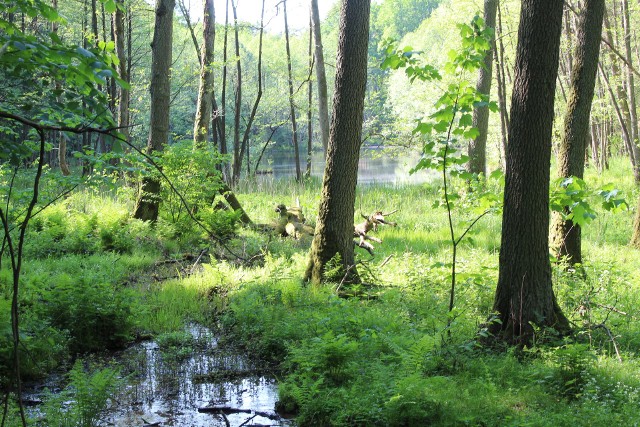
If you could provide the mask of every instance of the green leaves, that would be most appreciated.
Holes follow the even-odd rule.
[[[565,220],[569,220],[582,227],[594,220],[597,216],[596,210],[592,207],[592,203],[600,201],[603,209],[614,212],[625,209],[628,209],[628,205],[620,190],[614,188],[612,184],[608,184],[599,190],[590,190],[584,180],[573,176],[566,178],[559,178],[552,185],[550,197],[550,206],[552,210],[560,213]]]

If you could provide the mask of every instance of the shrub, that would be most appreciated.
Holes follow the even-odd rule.
[[[101,413],[106,409],[110,399],[122,383],[117,370],[110,367],[90,369],[85,369],[83,362],[79,358],[68,375],[69,383],[65,389],[57,394],[49,394],[43,407],[43,419],[35,425],[42,426],[54,426],[93,427],[99,424]]]
[[[92,283],[82,277],[76,280],[66,275],[59,275],[55,284],[43,294],[44,302],[41,307],[52,326],[68,332],[70,340],[70,349],[74,352],[80,352],[120,348],[131,339],[134,327],[133,307],[136,301],[132,290],[118,289],[112,284],[98,282]]]

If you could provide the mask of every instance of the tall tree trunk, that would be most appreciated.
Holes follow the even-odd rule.
[[[501,144],[502,152],[506,156],[508,136],[509,121],[506,91],[505,58],[505,49],[504,49],[502,24],[500,3],[498,2],[497,10],[498,12],[497,32],[498,46],[496,46],[495,52],[497,64],[496,63],[498,93],[500,109],[501,131]],[[504,164],[502,164],[503,170],[507,169]]]
[[[284,13],[285,33],[285,39],[287,60],[288,76],[289,98],[290,111],[292,128],[292,140],[294,149],[294,153],[296,177],[296,181],[301,181],[302,177],[300,165],[300,160],[297,130],[296,116],[294,100],[294,94],[291,59],[287,11],[287,0],[282,0]]]
[[[181,12],[185,20],[188,29],[191,36],[194,47],[200,63],[202,63],[202,59],[201,54],[204,48],[202,49],[200,48],[196,34],[195,29],[192,24],[190,17],[189,11],[186,6],[184,0],[178,0],[178,5]],[[215,28],[212,30],[215,34]],[[215,20],[213,26],[215,27]],[[206,33],[205,38],[206,40]],[[206,8],[205,11],[206,14]]]
[[[117,70],[121,79],[128,83],[130,82],[127,55],[125,51],[125,36],[124,13],[124,0],[117,1],[117,8],[113,15],[113,23],[115,44],[116,54],[119,60]],[[118,93],[117,116],[117,124],[119,131],[124,137],[126,141],[129,141],[130,133],[129,129],[130,117],[129,111],[130,97],[130,90],[125,87],[118,87]]]
[[[217,117],[217,126],[219,137],[219,151],[225,157],[228,153],[228,149],[226,135],[226,97],[227,81],[228,67],[227,63],[228,59],[228,46],[229,0],[226,0],[225,13],[225,27],[223,45],[223,59],[221,103]],[[232,182],[232,176],[229,163],[225,162],[223,166],[223,175],[227,183]]]
[[[170,98],[170,70],[172,59],[172,37],[173,15],[175,0],[157,0],[155,10],[155,22],[152,46],[152,60],[150,94],[151,101],[150,114],[150,128],[147,146],[147,153],[151,154],[155,152],[162,151],[169,138]],[[155,222],[158,218],[160,199],[160,182],[156,177],[151,176],[143,178],[140,193],[134,215],[136,219],[146,220]]]
[[[234,129],[233,152],[233,184],[237,183],[240,177],[243,158],[241,157],[240,136],[240,123],[242,103],[242,70],[240,57],[239,40],[239,34],[237,14],[237,7],[235,1],[231,0],[232,9],[234,20],[235,48],[236,76],[235,110],[234,119]]]
[[[618,102],[618,99],[614,93],[608,78],[601,64],[598,64],[600,74],[608,90],[610,96],[611,102],[619,122],[623,141],[631,162],[634,178],[637,183],[640,178],[640,169],[638,163],[637,146],[631,143],[632,139],[630,134],[629,127],[626,123],[625,119],[624,108],[626,104],[624,97]]]
[[[369,28],[370,0],[344,0],[341,5],[336,76],[330,137],[327,154],[327,162],[324,173],[322,195],[308,267],[305,273],[305,278],[315,284],[323,282],[325,266],[336,254],[340,255],[345,279],[354,282],[359,281],[354,261],[353,224],[359,153],[361,141],[364,100],[367,75],[367,64]]]
[[[203,29],[203,41],[202,51],[198,54],[201,64],[200,79],[194,127],[194,140],[193,149],[197,150],[206,146],[210,126],[211,118],[213,83],[213,71],[212,67],[214,48],[215,26],[215,12],[213,0],[204,0]]]
[[[529,344],[532,340],[534,333],[533,325],[553,327],[564,332],[569,329],[568,321],[559,308],[552,287],[552,282],[548,240],[549,226],[549,189],[552,127],[553,121],[555,88],[558,69],[559,47],[562,24],[563,1],[553,0],[523,0],[519,25],[515,75],[507,152],[501,246],[499,261],[499,276],[493,310],[499,314],[500,323],[494,323],[491,327],[492,332],[509,343]]]
[[[605,0],[585,0],[581,13],[576,36],[576,49],[572,66],[571,86],[564,125],[564,137],[561,143],[558,159],[558,176],[566,178],[573,176],[583,179],[586,150],[589,138],[589,131],[590,115],[598,67]],[[572,264],[582,263],[581,242],[581,227],[570,220],[564,220],[562,214],[553,212],[552,241],[558,257],[566,259]]]
[[[307,177],[311,177],[312,157],[312,110],[313,88],[312,78],[309,78],[308,83],[307,128],[307,159],[305,175]],[[310,29],[308,50],[309,68],[309,77],[312,75],[314,63],[313,50],[313,41],[312,20],[310,17],[309,29]]]
[[[467,167],[469,172],[477,174],[481,173],[486,175],[486,146],[488,130],[489,114],[489,110],[488,105],[474,107],[473,118],[473,126],[477,128],[479,132],[478,136],[474,140],[470,141],[468,149],[469,160]],[[476,87],[479,93],[489,95],[491,90],[493,59],[493,50],[495,50],[495,39],[491,41],[492,46],[492,50],[487,52],[484,59],[484,67],[480,68]],[[495,28],[496,24],[496,16],[498,0],[485,0],[484,5],[484,15],[485,25],[491,28]]]
[[[65,136],[62,132],[54,132],[53,134],[57,137],[58,141],[58,158],[60,169],[63,175],[67,176],[71,174],[67,161],[66,154],[67,148]],[[52,22],[52,32],[57,35],[58,32],[58,22]],[[58,0],[53,0],[52,5],[54,10],[58,11]],[[60,82],[56,80],[55,85],[55,89],[60,91]]]
[[[318,7],[318,0],[311,0],[312,29],[315,45],[315,62],[318,97],[318,111],[321,140],[325,155],[326,155],[329,137],[329,120],[327,83],[321,31],[320,19]]]
[[[611,95],[611,100],[612,104],[616,110],[616,114],[622,131],[623,141],[627,149],[631,163],[635,182],[640,182],[640,152],[634,142],[631,123],[631,116],[629,104],[627,100],[627,95],[622,84],[615,84],[615,96],[609,80],[603,71],[603,78]],[[615,53],[609,48],[610,68],[610,75],[618,81],[622,80],[622,74],[618,63],[618,59]],[[613,46],[615,45],[613,33],[608,17],[607,11],[605,8],[604,23],[605,31],[604,35],[608,45]]]
[[[632,34],[631,33],[628,0],[621,0],[622,12],[622,20],[624,32],[624,42],[626,61],[626,87],[630,118],[630,127],[632,140],[632,144],[637,147],[638,141],[638,128],[637,113],[635,97],[635,86],[633,68],[633,59],[631,43]]]
[[[241,145],[240,153],[240,157],[243,158],[246,151],[247,159],[247,176],[250,176],[250,168],[249,153],[250,149],[249,144],[249,137],[257,111],[260,102],[263,94],[262,83],[262,51],[263,43],[264,21],[264,0],[262,2],[260,28],[257,73],[257,94],[246,126]]]

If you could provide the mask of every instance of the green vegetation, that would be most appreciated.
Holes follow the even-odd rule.
[[[254,230],[240,229],[227,242],[228,250],[204,240],[200,230],[163,217],[155,228],[129,218],[119,196],[84,190],[36,215],[27,234],[21,295],[23,377],[38,378],[69,363],[72,357],[96,350],[120,348],[141,337],[155,335],[166,357],[182,358],[193,344],[183,329],[191,322],[220,327],[222,334],[250,355],[280,372],[280,410],[296,414],[299,425],[575,425],[575,419],[589,420],[589,425],[604,425],[612,421],[631,426],[640,416],[640,376],[638,372],[640,329],[637,324],[640,284],[637,279],[638,253],[626,246],[632,223],[630,212],[614,213],[595,205],[598,217],[585,227],[585,275],[559,265],[554,270],[555,289],[563,309],[570,315],[576,333],[560,340],[551,330],[539,330],[534,347],[519,349],[481,346],[493,300],[497,275],[500,217],[491,213],[477,223],[458,247],[457,302],[453,311],[448,312],[451,252],[446,209],[434,209],[441,197],[437,183],[413,186],[371,186],[359,188],[358,200],[383,210],[401,209],[393,216],[400,226],[377,230],[382,240],[373,259],[364,251],[357,252],[366,283],[349,288],[337,281],[333,286],[311,287],[301,281],[310,242],[287,240]],[[274,202],[286,202],[298,195],[309,222],[313,223],[319,182],[244,184],[239,195],[258,224],[275,221]],[[11,278],[5,263],[0,278],[2,378],[7,380],[11,367],[9,313]],[[69,390],[80,394],[79,380],[101,382],[90,395],[108,394],[115,374],[100,367],[84,371],[77,362],[71,372]],[[619,175],[617,167],[599,176],[592,171],[584,181],[600,187]],[[87,408],[70,410],[59,416],[92,417],[86,411],[99,411],[97,402],[74,399]],[[462,194],[452,211],[461,222],[474,219],[464,206],[471,194]],[[227,250],[250,257],[261,254],[248,263],[217,258]],[[617,183],[632,198],[631,177]],[[54,396],[44,407],[49,408],[68,397]],[[211,257],[196,258],[205,247]]]

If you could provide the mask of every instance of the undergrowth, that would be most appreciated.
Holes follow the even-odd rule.
[[[560,304],[573,323],[575,334],[561,339],[548,330],[537,331],[535,346],[526,349],[486,348],[481,344],[491,312],[498,272],[500,217],[487,215],[458,247],[457,307],[449,313],[450,256],[445,211],[431,207],[441,195],[435,183],[409,186],[363,186],[358,189],[356,210],[367,214],[376,210],[393,211],[397,227],[381,227],[376,235],[384,241],[376,246],[375,257],[357,251],[358,266],[366,280],[358,289],[345,289],[339,281],[320,287],[309,287],[301,280],[308,258],[309,241],[286,239],[253,229],[241,229],[222,218],[219,226],[226,234],[226,249],[216,245],[195,225],[165,216],[154,226],[129,218],[130,207],[116,195],[79,193],[46,209],[35,218],[28,231],[26,264],[21,285],[23,377],[39,379],[56,369],[65,369],[73,358],[98,350],[120,348],[137,339],[155,335],[167,357],[185,358],[193,346],[183,334],[186,324],[220,325],[226,340],[244,349],[246,354],[274,368],[279,380],[280,410],[293,414],[300,426],[531,425],[539,426],[637,424],[640,419],[640,350],[638,252],[625,245],[631,233],[632,212],[603,213],[583,230],[586,263],[575,271],[563,265],[554,266],[554,288]],[[300,203],[309,224],[313,225],[320,198],[319,182],[277,182],[267,184],[243,183],[237,195],[256,224],[271,224],[276,218],[275,205]],[[9,327],[10,275],[4,258],[0,275],[0,376],[3,386],[11,371],[11,331]],[[455,217],[469,222],[462,199]],[[633,197],[632,183],[622,182],[628,198]],[[229,250],[246,260],[235,262]],[[594,182],[606,182],[606,178],[593,176]]]

